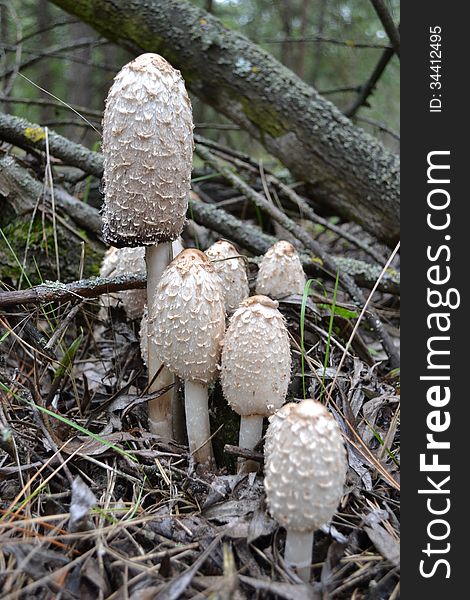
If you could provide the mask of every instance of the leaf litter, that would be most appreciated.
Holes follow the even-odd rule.
[[[289,400],[303,398],[302,378],[308,379],[308,394],[317,397],[335,380],[330,407],[345,436],[350,467],[343,499],[333,520],[316,532],[311,585],[305,585],[282,560],[285,533],[266,511],[262,475],[236,475],[232,456],[218,452],[218,470],[209,472],[196,468],[185,444],[165,441],[147,431],[146,402],[156,396],[145,394],[146,374],[140,357],[137,324],[128,322],[110,309],[110,319],[97,318],[97,302],[84,302],[66,329],[62,346],[55,349],[56,363],[17,336],[6,336],[2,344],[0,426],[0,598],[65,598],[142,599],[213,598],[241,600],[245,598],[285,598],[289,600],[396,597],[399,584],[399,390],[396,380],[383,375],[377,362],[363,357],[369,343],[367,330],[355,342],[338,377],[337,368],[350,331],[340,316],[335,321],[327,366],[322,363],[328,341],[329,312],[309,302],[305,324],[305,347],[310,357],[304,373],[300,371],[299,334],[300,298],[294,296],[280,303],[291,334],[298,344],[293,346],[294,374],[289,390]],[[49,325],[36,313],[30,320],[46,338]],[[79,335],[82,341],[67,364],[61,359]],[[52,386],[56,387],[47,414],[34,407],[50,396]],[[65,308],[55,307],[57,328],[66,316]],[[223,438],[234,423],[226,423],[217,435],[227,443],[237,442]],[[212,390],[213,407],[222,401],[218,387]],[[63,365],[59,383],[56,365]]]

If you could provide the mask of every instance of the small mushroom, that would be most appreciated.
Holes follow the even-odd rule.
[[[223,293],[220,279],[205,254],[197,249],[186,249],[177,256],[164,272],[157,287],[152,313],[149,319],[149,335],[154,341],[158,358],[169,370],[185,381],[185,411],[189,447],[197,463],[210,463],[213,459],[208,409],[208,385],[217,378],[222,341],[225,327],[225,314]]]
[[[173,258],[170,242],[176,239],[183,229],[189,197],[193,150],[193,125],[191,105],[181,74],[159,55],[147,53],[126,64],[117,75],[107,97],[103,121],[104,190],[105,198],[103,213],[103,237],[107,242],[119,247],[146,246],[147,284],[147,295],[150,312],[153,305],[152,299],[158,282],[164,269]],[[165,437],[172,437],[171,414],[172,392],[162,396],[149,410],[150,423],[153,431]],[[163,369],[157,377],[160,368],[151,339],[148,350],[149,391],[157,391],[173,381]]]
[[[107,250],[104,256],[100,270],[100,277],[115,277],[127,274],[133,274],[137,275],[146,273],[145,257],[145,250],[143,247],[127,248],[118,248],[112,247]],[[106,295],[101,297],[103,306],[116,306],[120,300],[128,318],[132,320],[142,317],[144,307],[146,303],[147,295],[146,289],[136,289],[118,292],[116,295]]]
[[[256,293],[266,295],[272,298],[278,299],[295,294],[303,294],[306,278],[299,256],[293,245],[289,242],[282,240],[275,243],[265,254],[260,264],[256,284]]]
[[[239,446],[248,449],[253,449],[262,437],[263,418],[272,414],[281,407],[285,400],[291,373],[291,359],[289,339],[283,316],[278,309],[278,302],[267,297],[258,295],[245,299],[232,316],[225,336],[221,364],[221,382],[224,395],[233,410],[241,416],[239,439]],[[255,470],[255,463],[241,463],[244,471]]]
[[[225,299],[225,305],[227,312],[233,312],[245,298],[249,297],[249,289],[246,266],[244,260],[239,255],[235,247],[229,242],[225,240],[219,240],[207,249],[205,253],[211,261],[222,282]]]
[[[265,486],[268,509],[275,520],[286,529],[285,561],[290,565],[296,567],[299,575],[304,581],[309,582],[314,531],[328,522],[334,514],[341,499],[347,470],[346,454],[340,430],[335,420],[322,403],[312,400],[304,400],[299,403],[290,403],[285,405],[271,417],[265,439]]]

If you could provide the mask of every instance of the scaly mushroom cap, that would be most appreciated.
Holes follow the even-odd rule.
[[[140,56],[123,67],[116,77],[107,97],[103,121],[104,188],[105,198],[103,217],[103,236],[107,242],[119,247],[150,245],[162,241],[174,240],[182,231],[188,204],[193,150],[193,126],[191,105],[181,74],[159,55],[148,53]]]
[[[288,529],[300,531],[313,531],[328,522],[334,514],[341,499],[347,468],[346,454],[339,428],[332,416],[322,404],[313,400],[304,400],[299,403],[290,403],[285,405],[271,417],[265,440],[265,486],[267,503],[270,513],[278,523]]]
[[[260,415],[267,416],[271,414],[281,406],[285,400],[291,372],[291,359],[289,338],[282,314],[277,309],[278,303],[264,296],[254,296],[243,301],[232,317],[226,333],[222,354],[221,373],[221,382],[224,394],[232,409],[242,416]]]
[[[286,241],[281,240],[274,244],[265,254],[260,264],[256,284],[256,294],[262,294],[279,299],[292,294],[303,294],[306,279],[298,253],[292,244]]]
[[[246,268],[243,259],[238,258],[239,254],[234,246],[230,243],[224,240],[219,240],[206,250],[206,254],[212,262],[214,268],[221,279],[225,298],[225,307],[227,311],[234,311],[244,299],[249,296],[249,288]]]
[[[143,247],[129,248],[117,248],[111,247],[105,254],[100,270],[100,277],[113,277],[131,274],[137,275],[146,273],[145,256],[145,250]],[[135,319],[141,317],[146,303],[147,294],[146,289],[135,289],[118,292],[112,296],[108,295],[102,296],[102,304],[105,306],[116,306],[118,302],[115,298],[120,298],[124,309],[129,319]]]
[[[159,361],[180,378],[207,384],[216,379],[225,324],[225,314],[223,293],[220,279],[208,259],[203,252],[193,249],[186,249],[177,256],[165,270],[157,287],[152,313],[154,317],[149,321],[149,335],[153,336]]]

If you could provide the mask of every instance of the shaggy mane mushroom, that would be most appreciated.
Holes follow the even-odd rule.
[[[299,403],[290,403],[285,405],[271,417],[265,440],[265,481],[266,499],[269,511],[275,520],[286,529],[285,561],[290,565],[296,567],[299,575],[304,581],[309,582],[314,531],[329,521],[334,514],[341,499],[347,470],[346,454],[340,430],[335,420],[322,403],[312,400],[304,400]]]
[[[171,244],[183,230],[188,203],[193,155],[193,125],[191,105],[181,74],[159,55],[146,52],[125,65],[116,76],[107,98],[103,121],[104,188],[103,233],[105,241],[118,247],[146,246],[147,295],[150,314],[156,287],[164,269],[173,258]],[[153,432],[168,438],[172,437],[171,407],[173,395],[171,391],[149,404],[149,424]],[[160,368],[151,339],[148,350],[149,392],[156,391],[172,383],[174,379],[164,368],[157,377]]]
[[[195,249],[186,249],[177,256],[165,270],[157,287],[152,310],[152,316],[149,320],[149,334],[155,345],[158,358],[169,370],[185,381],[185,410],[189,447],[195,458],[196,462],[210,464],[213,459],[208,408],[208,386],[218,376],[221,347],[225,326],[225,313],[223,292],[220,279],[204,253]]]
[[[266,253],[263,257],[259,267],[256,284],[256,294],[263,294],[276,299],[280,299],[290,295],[297,294],[302,295],[306,281],[306,277],[298,254],[294,246],[288,241],[280,240],[273,245]]]
[[[246,298],[231,317],[224,341],[221,366],[221,382],[224,395],[233,410],[241,416],[239,446],[249,449],[253,449],[262,436],[263,418],[274,413],[285,402],[291,371],[291,359],[289,339],[283,316],[279,311],[277,302],[265,296],[257,296]],[[257,470],[257,464],[250,462],[239,464],[243,470]]]

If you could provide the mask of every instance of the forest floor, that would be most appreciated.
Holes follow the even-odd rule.
[[[20,598],[91,599],[263,598],[391,599],[399,598],[399,371],[387,369],[384,351],[367,327],[359,328],[339,372],[338,368],[355,315],[340,293],[333,320],[331,306],[331,281],[323,303],[294,296],[279,303],[292,337],[294,366],[288,401],[313,396],[327,403],[347,441],[349,468],[344,495],[333,520],[315,534],[311,585],[305,585],[283,561],[284,532],[266,511],[262,469],[262,447],[253,455],[260,463],[259,474],[237,475],[236,469],[238,417],[225,406],[219,384],[211,387],[211,416],[218,469],[209,471],[196,466],[184,443],[166,442],[148,432],[146,409],[146,372],[139,350],[139,323],[129,321],[119,306],[100,311],[100,299],[44,304],[2,317],[0,435],[0,599]],[[397,321],[397,301],[391,294],[378,294],[373,301],[389,315],[390,330]],[[50,338],[55,330],[55,339],[40,350],[33,334]],[[250,280],[253,285],[256,267],[252,265]],[[306,349],[302,368],[302,347]],[[50,360],[61,355],[59,363]]]

